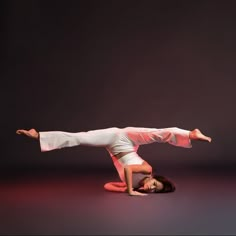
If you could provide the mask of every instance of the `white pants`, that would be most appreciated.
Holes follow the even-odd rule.
[[[179,146],[187,148],[191,148],[191,142],[189,138],[189,131],[177,128],[176,127],[172,128],[154,129],[156,128],[143,128],[129,127],[121,129],[114,127],[113,128],[101,129],[84,132],[70,133],[72,132],[55,131],[39,132],[39,136],[41,151],[49,151],[66,147],[70,147],[80,145],[90,146],[97,147],[103,147],[107,148],[111,155],[115,155],[120,152],[125,152],[136,151],[139,145],[147,144],[155,142],[167,142],[172,145]]]

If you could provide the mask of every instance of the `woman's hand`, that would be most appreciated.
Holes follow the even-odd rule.
[[[129,192],[129,195],[132,196],[146,196],[149,194],[139,192],[137,191],[133,191],[133,190]]]

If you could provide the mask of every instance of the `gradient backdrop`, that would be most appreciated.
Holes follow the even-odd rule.
[[[2,149],[1,166],[38,166],[73,165],[84,166],[96,162],[96,165],[110,167],[111,162],[105,150],[81,147],[70,150],[40,154],[37,144],[14,134],[16,129],[33,127],[40,131],[53,130],[61,130],[75,132],[116,126],[117,127],[135,126],[148,127],[171,127],[175,126],[186,129],[200,128],[203,132],[213,138],[212,145],[197,144],[190,150],[175,148],[168,145],[149,145],[140,147],[140,154],[153,164],[162,163],[169,165],[202,164],[213,165],[217,163],[235,165],[236,161],[234,153],[235,105],[236,97],[235,88],[236,30],[235,1],[35,1],[10,1],[2,1],[2,18],[3,62],[1,86],[3,127],[4,133],[1,137]]]
[[[173,168],[210,167],[212,171],[220,168],[224,169],[229,167],[234,170],[236,166],[235,147],[235,138],[236,66],[236,17],[235,13],[236,1],[231,0],[223,1],[157,1],[109,1],[67,1],[10,0],[1,2],[1,21],[2,59],[1,80],[1,115],[2,125],[0,166],[3,173],[12,173],[16,170],[39,170],[54,169],[97,170],[101,174],[103,170],[115,172],[111,159],[105,149],[86,147],[75,147],[41,154],[37,142],[15,134],[16,129],[22,128],[29,129],[33,127],[40,131],[57,130],[74,132],[111,127],[121,127],[132,126],[161,128],[168,127],[177,127],[187,129],[199,128],[213,139],[212,144],[202,143],[195,143],[192,149],[177,148],[166,144],[153,144],[140,147],[140,155],[156,168],[168,167]]]

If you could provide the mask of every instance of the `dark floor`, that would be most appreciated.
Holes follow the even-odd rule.
[[[176,183],[177,192],[166,194],[150,194],[144,197],[132,197],[122,193],[111,193],[103,190],[103,184],[116,178],[114,172],[97,171],[97,173],[73,173],[66,171],[45,171],[19,172],[12,174],[2,175],[0,185],[1,190],[0,201],[0,235],[20,234],[29,235],[152,235],[236,235],[236,174],[234,170],[207,170],[198,168],[185,170],[184,169],[166,170],[166,175]]]

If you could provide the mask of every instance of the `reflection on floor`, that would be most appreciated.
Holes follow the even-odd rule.
[[[100,171],[90,173],[86,172],[72,173],[60,170],[47,172],[43,171],[23,173],[20,172],[1,177],[0,186],[1,190],[0,201],[0,233],[5,235],[14,234],[34,235],[38,234],[77,235],[126,235],[130,234],[137,235],[165,235],[201,235],[207,235],[212,234],[217,235],[236,234],[236,226],[235,222],[236,216],[236,175],[234,171],[190,170],[167,170],[166,175],[176,183],[177,191],[169,194],[150,194],[144,197],[131,197],[126,194],[106,192],[103,188],[103,184],[107,181],[116,180],[115,173]]]

